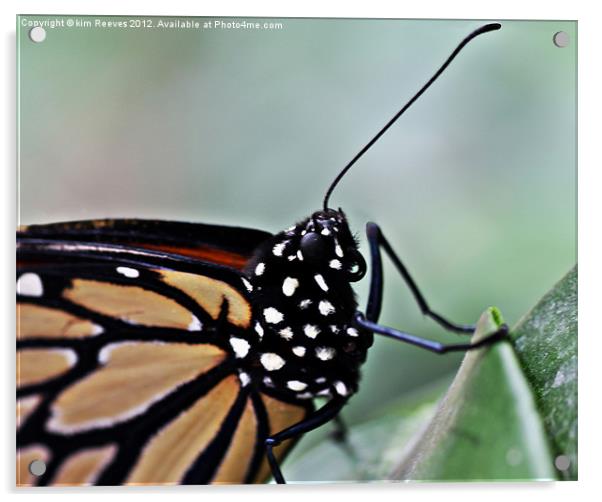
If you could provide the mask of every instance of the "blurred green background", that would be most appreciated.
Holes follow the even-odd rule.
[[[484,21],[400,20],[277,19],[282,29],[48,28],[45,41],[33,44],[23,20],[64,19],[96,20],[92,17],[23,16],[17,20],[19,116],[19,219],[22,224],[102,217],[136,217],[170,219],[255,227],[276,232],[319,208],[325,189],[338,171],[438,68],[459,41]],[[415,277],[433,308],[460,322],[474,322],[488,305],[497,305],[512,326],[576,261],[576,22],[502,21],[502,30],[484,35],[471,43],[448,70],[352,170],[333,195],[332,206],[344,208],[366,251],[363,233],[366,221],[377,221]],[[362,421],[381,406],[453,373],[461,356],[438,356],[389,340],[377,339],[365,368],[361,389],[343,413],[348,422]],[[423,319],[401,280],[387,263],[383,323],[439,340],[456,339]],[[558,49],[551,40],[557,31],[569,33],[570,46]],[[357,288],[362,304],[366,301],[366,279]],[[202,25],[217,18],[196,18]],[[103,18],[118,21],[136,18]]]

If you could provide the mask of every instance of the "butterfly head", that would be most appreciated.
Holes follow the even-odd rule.
[[[349,282],[357,281],[364,277],[366,270],[366,262],[358,250],[358,245],[350,230],[346,217],[342,209],[336,210],[328,209],[315,212],[312,216],[287,231],[298,238],[298,250],[297,257],[305,262],[308,268],[322,269]]]

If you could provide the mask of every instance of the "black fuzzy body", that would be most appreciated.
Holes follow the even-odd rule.
[[[309,399],[317,397],[349,396],[357,391],[361,365],[373,340],[372,334],[352,328],[352,319],[358,305],[350,283],[364,275],[365,265],[342,211],[319,212],[271,238],[258,248],[244,270],[249,283],[247,287],[254,307],[254,339],[250,344],[245,366],[253,374],[251,380],[258,382],[268,391],[285,394],[294,399]]]

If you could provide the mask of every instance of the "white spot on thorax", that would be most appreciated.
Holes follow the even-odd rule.
[[[275,244],[272,250],[273,255],[278,257],[282,256],[284,250],[288,242],[289,241],[284,241],[286,242],[282,242]]]
[[[255,274],[256,276],[260,276],[264,273],[265,269],[265,264],[262,262],[258,264],[257,265],[255,269]]]
[[[248,341],[244,339],[236,337],[230,337],[229,343],[232,347],[237,358],[243,358],[249,353],[250,345]]]
[[[297,258],[301,261],[303,261],[303,255],[300,249],[299,251],[298,249],[297,254]]]
[[[139,277],[140,274],[138,270],[133,268],[122,266],[120,266],[116,268],[117,272],[129,278],[135,278]]]
[[[324,361],[331,360],[334,356],[336,352],[334,348],[328,347],[317,347],[315,351],[316,355],[317,358]]]
[[[284,294],[284,295],[289,297],[293,295],[296,289],[299,285],[299,281],[295,278],[287,277],[284,281],[282,286],[282,290]]]
[[[192,319],[188,326],[188,331],[201,331],[202,329],[202,324],[201,322],[196,316],[192,315]]]
[[[307,384],[303,382],[296,380],[291,380],[287,382],[287,387],[292,390],[295,391],[302,391],[306,389],[307,388]]]
[[[319,304],[319,310],[322,315],[327,316],[335,312],[335,308],[334,307],[330,302],[326,300],[322,300]]]
[[[248,292],[252,292],[253,291],[253,287],[251,283],[245,278],[241,278],[241,279],[244,285]]]
[[[303,357],[304,356],[306,352],[306,348],[302,346],[297,346],[293,347],[292,351],[295,355],[299,357]]]
[[[272,307],[267,307],[263,312],[266,322],[273,324],[277,324],[283,320],[284,318],[283,314],[276,309]]]
[[[329,266],[334,269],[339,270],[343,267],[342,266],[341,262],[337,259],[334,259],[329,262]]]
[[[16,285],[16,290],[18,294],[25,296],[41,297],[43,294],[43,288],[42,281],[39,275],[31,272],[28,272],[21,275],[18,279]]]
[[[313,302],[309,299],[304,299],[299,303],[299,307],[302,309],[305,309],[309,307],[312,303]]]
[[[352,337],[358,337],[359,335],[358,331],[355,328],[351,327],[347,329],[347,334]]]
[[[318,285],[322,290],[326,292],[329,289],[322,275],[320,274],[316,274],[314,277],[315,280]]]
[[[266,370],[271,371],[279,370],[281,368],[285,365],[285,361],[278,354],[272,353],[265,353],[260,356],[260,361]]]
[[[321,232],[322,235],[327,236],[331,235],[331,233],[329,229],[327,228],[323,228]]]
[[[308,337],[314,339],[315,339],[320,332],[320,330],[317,326],[308,324],[304,326],[304,334]]]
[[[290,327],[285,327],[279,331],[279,335],[284,339],[288,341],[288,340],[292,339],[293,335],[293,332]]]
[[[349,392],[346,385],[341,381],[336,381],[334,384],[335,389],[338,394],[342,396],[346,396]]]

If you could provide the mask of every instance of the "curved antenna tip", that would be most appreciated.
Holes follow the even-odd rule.
[[[462,49],[466,45],[473,39],[478,36],[485,33],[501,29],[501,23],[490,23],[479,27],[462,40],[448,58],[430,79],[392,118],[355,156],[338,174],[327,190],[323,200],[323,206],[324,210],[328,210],[328,203],[333,190],[348,171],[355,163],[389,128],[426,90],[435,81]]]
[[[493,31],[501,29],[502,25],[499,23],[492,23],[485,25],[478,30],[476,31],[481,32],[486,32]]]

